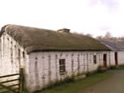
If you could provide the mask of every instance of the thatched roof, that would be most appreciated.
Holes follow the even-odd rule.
[[[35,51],[105,51],[109,50],[109,49],[98,41],[90,37],[83,35],[68,33],[62,33],[55,31],[48,30],[46,29],[42,29],[30,27],[21,26],[17,25],[5,25],[1,30],[0,35],[6,31],[9,35],[13,38],[22,46],[26,49],[28,53]]]

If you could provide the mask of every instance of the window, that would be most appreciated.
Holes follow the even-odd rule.
[[[97,59],[95,54],[93,57],[93,61],[95,65],[97,63]]]
[[[23,58],[25,58],[25,52],[24,51],[22,52]]]
[[[65,73],[65,59],[60,59],[59,62],[59,69],[60,75],[64,75]]]

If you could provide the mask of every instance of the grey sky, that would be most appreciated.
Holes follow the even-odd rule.
[[[51,29],[55,30],[63,28],[68,28],[72,30],[72,32],[75,32],[87,34],[92,34],[93,36],[104,35],[107,31],[111,32],[113,36],[124,36],[124,31],[123,33],[124,28],[123,23],[124,25],[124,17],[123,19],[124,13],[124,0],[0,0],[0,10],[1,14],[0,19],[0,27],[7,24],[14,24],[30,26],[41,28]]]
[[[95,6],[99,4],[103,5],[111,12],[116,11],[118,8],[118,1],[116,0],[89,0],[89,2],[91,6]]]

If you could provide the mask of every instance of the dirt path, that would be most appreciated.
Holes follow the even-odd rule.
[[[124,93],[124,70],[113,70],[115,71],[109,71],[114,74],[113,75],[113,76],[108,79],[94,85],[89,87],[86,89],[78,93]]]

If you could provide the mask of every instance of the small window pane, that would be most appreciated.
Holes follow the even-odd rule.
[[[60,75],[64,75],[65,71],[65,59],[60,59],[59,62],[59,69]]]

